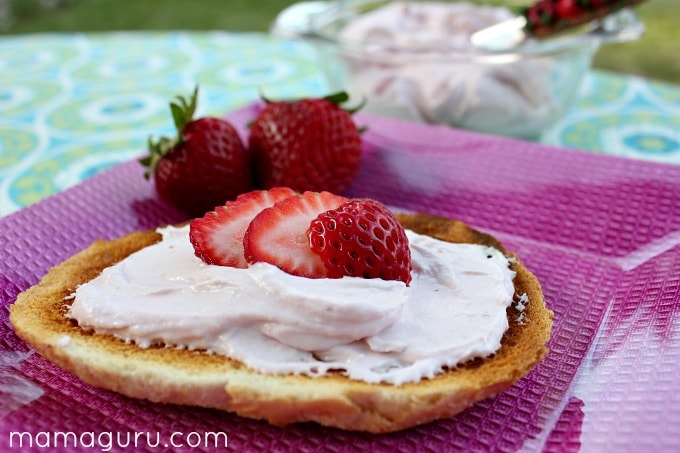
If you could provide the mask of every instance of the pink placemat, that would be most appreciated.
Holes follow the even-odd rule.
[[[548,356],[529,375],[498,396],[480,403],[458,416],[394,434],[375,436],[303,424],[282,428],[212,410],[148,403],[92,387],[44,360],[15,335],[8,321],[8,308],[19,292],[38,282],[48,269],[100,237],[114,238],[131,231],[183,220],[183,216],[160,201],[136,161],[122,164],[68,190],[0,220],[0,451],[18,450],[45,451],[43,446],[65,441],[70,450],[131,450],[137,435],[136,451],[158,451],[172,442],[183,443],[186,451],[209,450],[206,433],[222,433],[228,437],[228,448],[238,451],[504,451],[590,451],[594,450],[637,451],[645,447],[658,451],[677,451],[680,447],[680,395],[680,172],[680,167],[618,158],[364,115],[357,119],[368,127],[362,169],[347,195],[374,197],[396,208],[456,217],[497,236],[510,250],[514,250],[541,281],[549,307],[555,312],[555,326]],[[243,130],[259,106],[252,106],[227,116]],[[70,437],[54,437],[57,432],[74,434]]]

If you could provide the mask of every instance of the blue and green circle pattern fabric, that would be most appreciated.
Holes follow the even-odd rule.
[[[654,83],[639,78],[617,76],[600,72],[591,74],[583,85],[579,101],[563,120],[544,136],[543,141],[552,144],[634,158],[646,159],[676,164],[680,164],[680,88],[666,84]]]
[[[134,32],[78,34],[45,34],[2,37],[0,45],[0,216],[6,215],[77,183],[100,171],[144,153],[148,137],[172,134],[172,124],[168,109],[169,100],[200,85],[198,115],[219,115],[257,100],[262,94],[274,98],[326,95],[326,87],[312,48],[302,42],[277,40],[260,33],[215,32]],[[540,139],[546,144],[680,164],[680,87],[597,71],[588,74],[575,107]]]

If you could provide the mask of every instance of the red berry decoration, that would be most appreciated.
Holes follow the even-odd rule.
[[[549,0],[541,0],[525,10],[524,14],[527,21],[527,29],[536,34],[540,34],[540,31],[552,26],[556,21],[556,14],[554,1]]]
[[[208,264],[243,268],[247,267],[244,251],[243,241],[244,235],[249,225],[256,215],[266,208],[272,206],[277,202],[297,194],[291,188],[277,187],[269,190],[258,190],[239,195],[235,200],[227,202],[224,206],[220,206],[200,217],[193,220],[190,225],[190,241],[194,247],[195,255]]]
[[[360,164],[362,143],[360,133],[352,118],[353,111],[344,110],[340,105],[348,100],[347,93],[339,93],[324,98],[269,102],[254,121],[250,129],[249,146],[253,159],[256,177],[261,188],[268,188],[276,186],[287,186],[298,191],[326,191],[338,193],[345,189],[355,178]]]
[[[265,262],[272,264],[292,275],[311,278],[320,278],[327,277],[327,272],[320,258],[311,251],[306,234],[311,221],[320,213],[336,208],[346,202],[346,198],[327,192],[314,192],[308,191],[301,194],[286,198],[263,210],[253,218],[243,237],[243,246],[247,263]]]
[[[572,20],[577,18],[585,13],[585,9],[579,4],[579,0],[561,0],[555,3],[556,13],[559,20]]]
[[[535,36],[544,37],[561,32],[568,28],[584,24],[590,21],[601,18],[623,7],[634,6],[644,0],[540,0],[525,9],[523,13],[526,19],[526,29]]]
[[[156,190],[162,199],[192,216],[197,217],[245,192],[253,190],[253,184],[248,152],[244,146],[235,128],[227,121],[219,118],[208,117],[193,119],[196,107],[198,87],[189,100],[178,96],[178,101],[170,104],[171,112],[179,135],[174,139],[163,137],[156,141],[149,139],[149,155],[140,162],[148,167],[146,178],[154,176]]]
[[[367,278],[380,278],[386,280],[400,280],[408,285],[410,283],[412,266],[408,239],[403,227],[385,205],[373,199],[352,199],[335,209],[319,214],[311,223],[307,233],[311,250],[321,258],[329,277],[338,278],[346,275]]]

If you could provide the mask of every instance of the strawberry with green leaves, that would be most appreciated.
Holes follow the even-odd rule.
[[[268,101],[251,126],[249,138],[249,147],[253,158],[255,175],[261,187],[287,186],[298,191],[326,191],[338,193],[344,190],[355,178],[360,165],[362,142],[360,132],[352,118],[353,111],[343,109],[341,105],[348,101],[348,94],[339,93],[323,98],[305,99],[290,101]]]
[[[193,119],[196,108],[198,88],[196,88],[189,100],[178,96],[177,101],[170,104],[172,115],[178,134],[175,138],[163,137],[156,141],[149,139],[149,155],[140,162],[148,167],[146,178],[154,177],[156,190],[162,199],[190,215],[196,217],[254,188],[248,152],[234,127],[227,121],[219,118],[209,117]]]

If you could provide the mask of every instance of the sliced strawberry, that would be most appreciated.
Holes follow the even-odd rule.
[[[339,278],[346,275],[367,278],[380,278],[384,280],[398,280],[410,284],[412,266],[408,239],[403,227],[385,205],[373,199],[353,199],[332,210],[321,213],[310,223],[308,234],[309,242],[312,252],[320,257],[327,271],[327,276],[331,278]]]
[[[195,255],[207,263],[211,264],[241,268],[247,268],[247,263],[244,256],[243,239],[246,230],[252,219],[263,210],[286,198],[296,195],[295,191],[286,187],[277,187],[267,190],[256,190],[238,196],[235,200],[227,202],[224,206],[220,206],[207,213],[203,217],[194,219],[190,225],[190,240],[194,247]]]
[[[289,274],[313,278],[319,278],[326,277],[326,269],[318,255],[314,254],[311,250],[307,234],[310,222],[323,212],[334,209],[346,202],[346,198],[327,192],[315,192],[307,191],[300,195],[287,198],[264,210],[253,219],[246,231],[243,241],[246,259],[248,263],[266,262],[277,266]]]

